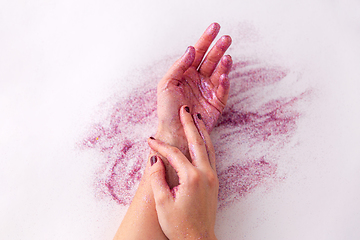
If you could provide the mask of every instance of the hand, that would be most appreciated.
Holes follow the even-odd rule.
[[[180,110],[180,118],[188,143],[191,158],[190,162],[180,150],[161,141],[149,139],[149,144],[152,149],[167,158],[178,174],[180,185],[172,189],[168,185],[165,178],[165,168],[160,157],[155,155],[151,158],[153,166],[150,171],[151,186],[153,190],[158,218],[161,227],[166,236],[170,239],[216,239],[214,229],[216,214],[218,190],[219,186],[215,166],[215,155],[213,146],[209,135],[206,130],[204,122],[195,113],[193,116],[182,107]]]
[[[213,23],[207,29],[200,38],[194,47],[189,47],[185,53],[169,70],[159,83],[157,91],[159,125],[163,128],[175,129],[182,128],[178,114],[179,109],[183,105],[189,106],[193,112],[201,113],[208,132],[211,131],[224,108],[228,99],[229,87],[228,74],[232,65],[232,60],[229,55],[223,56],[230,45],[232,40],[230,36],[222,36],[205,57],[205,54],[220,30],[219,24]]]
[[[190,107],[192,113],[200,113],[207,130],[210,133],[222,112],[227,102],[229,91],[229,82],[228,75],[232,66],[232,60],[229,55],[224,56],[225,53],[232,41],[230,36],[222,36],[216,43],[205,57],[206,52],[220,30],[219,24],[213,23],[207,29],[200,38],[194,47],[189,47],[185,53],[169,70],[159,83],[157,90],[157,110],[159,123],[157,132],[155,136],[158,139],[177,147],[188,157],[188,152],[186,139],[183,128],[179,116],[179,110],[182,105],[186,105]],[[178,177],[173,169],[164,158],[164,163],[167,170],[167,179],[171,187],[178,185]]]

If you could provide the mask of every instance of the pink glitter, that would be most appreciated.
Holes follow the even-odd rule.
[[[219,205],[220,209],[244,197],[259,185],[268,183],[272,180],[281,178],[277,173],[277,163],[273,153],[282,148],[291,138],[295,132],[297,120],[301,114],[295,110],[296,104],[306,96],[307,92],[305,91],[295,96],[276,96],[267,100],[263,97],[255,95],[265,86],[272,86],[281,81],[288,75],[288,71],[278,67],[271,67],[252,62],[238,62],[233,65],[233,70],[230,75],[231,83],[231,90],[227,106],[212,132],[213,143],[216,149],[217,165],[220,186],[219,191]],[[96,187],[103,195],[107,195],[120,204],[125,205],[129,204],[134,195],[144,170],[149,149],[146,140],[149,136],[155,133],[157,125],[156,108],[156,85],[160,76],[154,76],[151,86],[145,86],[136,90],[128,99],[117,100],[104,121],[95,125],[89,135],[83,142],[84,147],[97,149],[106,156],[107,160],[97,174]],[[257,88],[259,91],[252,91]]]
[[[219,183],[219,210],[226,206],[244,196],[250,191],[257,186],[262,183],[268,178],[274,177],[276,173],[277,165],[267,162],[262,158],[261,159],[250,162],[243,165],[239,164],[235,164],[231,165],[224,170],[218,173]]]

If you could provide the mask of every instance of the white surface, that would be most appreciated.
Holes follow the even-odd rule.
[[[260,57],[305,69],[303,79],[317,91],[305,118],[301,121],[296,139],[300,142],[297,147],[283,150],[284,158],[289,157],[296,170],[281,184],[267,193],[259,190],[231,208],[219,213],[216,230],[220,239],[360,239],[360,187],[359,120],[360,6],[359,1],[177,1],[125,1],[1,1],[0,5],[0,239],[111,239],[120,223],[125,210],[114,203],[96,200],[93,194],[92,182],[96,153],[76,151],[75,144],[93,119],[97,106],[114,93],[127,91],[146,80],[146,76],[136,82],[126,82],[124,77],[139,68],[144,68],[167,55],[181,55],[188,45],[193,44],[210,23],[216,21],[222,25],[221,34],[232,34],[235,41],[246,41],[246,36],[241,35],[239,24],[253,25],[261,42],[259,49],[247,49]],[[232,49],[235,60],[240,49]]]

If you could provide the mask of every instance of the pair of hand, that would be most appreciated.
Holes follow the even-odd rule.
[[[170,239],[216,239],[214,231],[217,204],[218,186],[218,180],[216,172],[214,149],[209,134],[222,112],[226,104],[229,92],[229,81],[228,77],[232,64],[231,56],[223,56],[231,43],[231,39],[228,35],[221,37],[205,57],[206,52],[220,30],[220,26],[216,23],[212,23],[204,33],[194,47],[189,47],[185,53],[170,69],[158,85],[158,114],[159,122],[158,131],[154,139],[149,139],[149,145],[155,153],[150,159],[152,163],[150,177],[155,200],[159,223],[165,235]]]
[[[192,114],[196,113],[200,113],[207,129],[208,133],[213,129],[225,106],[228,98],[230,85],[228,75],[232,66],[232,59],[230,55],[224,55],[231,44],[232,40],[230,36],[225,35],[220,38],[206,55],[206,53],[220,30],[220,24],[214,23],[208,27],[194,46],[190,46],[182,57],[175,62],[159,83],[157,89],[157,101],[158,129],[155,138],[163,141],[177,147],[189,158],[187,142],[185,134],[179,116],[179,110],[181,106],[185,105],[189,107]],[[177,175],[175,171],[165,158],[166,178],[171,188],[179,184]]]
[[[214,232],[215,217],[217,205],[218,181],[216,173],[214,151],[209,134],[224,109],[229,94],[229,82],[228,77],[232,64],[231,56],[223,56],[231,43],[230,36],[222,36],[214,45],[206,56],[205,55],[220,30],[219,24],[212,23],[193,47],[189,47],[185,54],[174,64],[159,83],[157,91],[157,109],[159,124],[155,139],[149,139],[149,144],[152,149],[150,156],[151,162],[156,162],[151,166],[150,161],[147,165],[141,181],[131,204],[114,238],[115,239],[216,239]]]

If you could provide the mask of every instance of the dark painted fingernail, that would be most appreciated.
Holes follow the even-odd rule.
[[[190,110],[188,106],[185,107],[186,112],[190,113]]]
[[[200,113],[198,113],[197,116],[199,120],[202,120],[202,117]]]
[[[151,166],[153,166],[157,161],[157,156],[155,155],[151,157],[150,160]]]
[[[151,136],[150,139],[155,140],[155,138]]]

